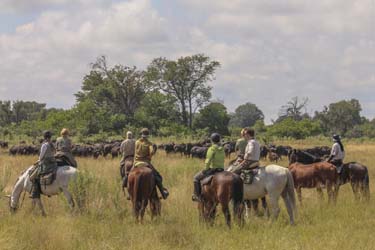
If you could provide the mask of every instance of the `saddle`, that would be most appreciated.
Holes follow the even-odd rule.
[[[201,184],[202,186],[207,185],[209,185],[211,183],[213,176],[217,173],[224,171],[224,169],[220,168],[215,168],[213,169],[209,169],[204,172],[205,176],[206,175],[208,176],[206,177],[205,178],[201,180]]]
[[[255,167],[257,168],[249,169],[245,169],[241,171],[240,176],[244,183],[245,184],[252,184],[254,177],[255,176],[257,175],[259,170],[259,166]]]
[[[45,186],[50,185],[55,181],[56,177],[56,175],[58,167],[56,168],[51,172],[44,174],[39,177],[40,179],[40,183],[41,187],[43,185]]]
[[[56,162],[57,166],[72,166],[74,165],[70,162],[69,158],[64,155],[55,155]]]

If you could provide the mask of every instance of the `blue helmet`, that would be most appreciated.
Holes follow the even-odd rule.
[[[221,138],[220,134],[216,133],[213,133],[211,136],[211,138],[212,142],[216,143],[220,142]]]

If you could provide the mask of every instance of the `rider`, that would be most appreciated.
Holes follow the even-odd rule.
[[[206,177],[214,174],[217,172],[223,171],[224,167],[224,163],[225,155],[224,148],[220,145],[221,137],[219,133],[213,133],[211,136],[212,146],[208,150],[206,156],[205,165],[205,169],[197,173],[194,177],[194,193],[192,197],[192,201],[201,201],[201,185],[200,181]]]
[[[245,151],[247,144],[247,140],[245,138],[245,134],[247,130],[247,128],[243,128],[241,131],[241,138],[237,140],[235,147],[235,150],[237,154],[237,158],[239,158],[243,159],[245,152]]]
[[[258,142],[255,138],[255,131],[252,129],[248,129],[245,133],[245,138],[248,142],[245,150],[244,161],[239,164],[239,166],[237,166],[233,172],[240,175],[242,170],[254,169],[258,167],[259,166],[260,152],[260,146]],[[251,179],[252,181],[253,177],[253,173],[254,172],[250,171]]]
[[[63,128],[60,133],[61,137],[58,138],[56,142],[56,152],[55,157],[58,158],[62,158],[62,156],[67,163],[67,164],[75,168],[77,168],[77,163],[72,153],[72,143],[70,138],[68,137],[70,133],[68,129],[67,128]]]
[[[127,185],[127,181],[128,173],[126,168],[125,167],[125,163],[126,159],[130,157],[134,157],[135,149],[135,144],[136,142],[134,138],[133,140],[133,133],[130,131],[129,130],[126,134],[126,139],[121,143],[120,147],[120,151],[122,154],[122,158],[120,162],[120,172],[123,177],[123,187],[126,187]]]
[[[30,177],[30,181],[32,181],[33,185],[31,196],[31,198],[35,199],[39,199],[40,198],[41,190],[39,177],[44,174],[52,172],[57,166],[56,161],[54,156],[55,152],[55,149],[51,140],[52,135],[50,131],[45,131],[43,134],[44,139],[44,143],[42,144],[40,152],[39,159],[37,163],[37,168],[32,175],[32,177]]]
[[[345,152],[344,147],[341,141],[341,137],[339,135],[335,134],[332,137],[334,143],[331,150],[331,153],[327,161],[331,163],[336,166],[338,174],[339,173],[340,173],[342,168],[343,162],[345,156]]]
[[[155,178],[156,184],[164,200],[168,197],[169,193],[166,188],[163,187],[162,182],[162,177],[160,174],[154,167],[151,163],[151,159],[153,155],[155,150],[154,151],[153,144],[148,140],[149,134],[149,129],[145,128],[141,130],[141,138],[135,142],[135,156],[134,167],[143,166],[145,166],[151,168],[153,172]]]

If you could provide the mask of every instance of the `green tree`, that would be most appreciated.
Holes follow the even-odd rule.
[[[174,124],[178,123],[179,119],[178,112],[178,108],[175,98],[170,95],[162,93],[155,89],[154,91],[147,93],[141,103],[140,107],[137,111],[135,115],[136,124],[140,127],[147,127],[155,131],[159,130],[162,127],[168,127]]]
[[[292,117],[288,117],[279,122],[272,125],[267,128],[267,136],[281,137],[289,137],[297,139],[303,139],[309,136],[313,136],[321,134],[321,128],[319,122],[308,119],[304,119],[299,121],[295,121]]]
[[[12,112],[11,101],[0,101],[0,126],[5,126],[10,124],[12,120]]]
[[[230,123],[230,125],[240,127],[250,127],[254,125],[257,121],[263,121],[264,119],[264,115],[262,111],[254,104],[248,102],[245,104],[241,105],[236,108],[235,112],[231,118]]]
[[[343,100],[338,102],[329,104],[329,106],[324,108],[322,112],[315,112],[314,120],[319,121],[326,134],[338,133],[339,134],[344,135],[356,126],[362,124],[363,120],[360,114],[361,110],[361,106],[358,100],[352,99],[347,101]]]
[[[148,88],[144,80],[144,72],[137,70],[136,67],[129,67],[121,65],[115,65],[112,69],[107,66],[106,58],[103,56],[98,58],[96,62],[92,64],[92,69],[90,73],[84,77],[82,88],[83,89],[76,94],[78,104],[86,100],[91,100],[91,103],[98,107],[102,107],[113,115],[116,114],[123,114],[130,118],[134,116],[135,112],[139,106]]]
[[[228,125],[230,118],[227,112],[226,107],[222,104],[217,102],[213,102],[202,108],[196,116],[194,120],[194,129],[205,129],[207,128],[209,133],[217,132],[223,135],[229,135]]]
[[[14,101],[12,105],[12,122],[14,122],[18,124],[25,120],[28,121],[34,120],[41,119],[45,118],[46,112],[46,104],[40,103],[38,103],[34,101]]]
[[[176,98],[179,105],[180,112],[182,123],[192,129],[193,114],[198,109],[208,102],[211,97],[211,87],[206,85],[206,82],[213,80],[215,71],[220,65],[218,61],[211,61],[210,58],[201,54],[190,56],[182,57],[175,61],[164,58],[157,58],[152,61],[147,70],[147,79],[154,87]]]

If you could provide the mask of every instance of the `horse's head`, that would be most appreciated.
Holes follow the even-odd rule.
[[[13,214],[17,211],[18,207],[17,206],[13,207],[12,204],[11,199],[11,195],[5,195],[6,198],[8,198],[8,204],[11,214]]]
[[[298,157],[297,154],[297,150],[295,149],[291,149],[293,150],[290,150],[288,154],[289,164],[290,166],[293,163],[297,162]]]

